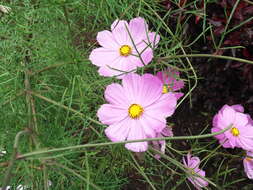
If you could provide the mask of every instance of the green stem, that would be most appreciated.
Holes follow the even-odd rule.
[[[18,132],[15,138],[13,149],[13,153],[12,154],[11,159],[8,166],[4,179],[3,178],[2,190],[6,190],[6,188],[8,185],[11,179],[11,172],[13,168],[15,161],[17,160],[18,148],[20,137],[25,134],[30,132],[29,130],[26,130]]]
[[[222,34],[220,41],[218,45],[218,50],[220,48],[224,39],[229,25],[231,20],[238,5],[240,1],[241,0],[237,0],[233,6],[233,8],[231,12],[229,17],[225,26],[225,28]]]
[[[195,57],[207,57],[211,58],[224,59],[236,61],[250,64],[253,64],[253,61],[248,60],[240,58],[233,57],[229,56],[216,55],[208,54],[187,54],[183,55],[176,55],[168,56],[156,59],[159,60],[166,60],[178,58]]]
[[[52,153],[70,150],[76,149],[85,148],[95,147],[112,145],[129,143],[138,142],[149,141],[168,140],[182,140],[197,139],[213,137],[214,136],[223,133],[231,128],[231,126],[228,127],[218,132],[209,134],[192,136],[180,136],[170,137],[154,138],[150,138],[135,140],[128,141],[110,142],[100,143],[90,144],[78,145],[60,148],[50,149],[52,150],[46,150],[36,151],[24,154],[19,156],[18,159],[22,159],[34,156],[48,153]]]
[[[102,190],[101,188],[90,182],[85,178],[79,174],[77,173],[73,170],[63,165],[57,163],[53,163],[53,165],[57,166],[71,173],[87,183],[87,184],[91,186],[95,189],[98,190]]]
[[[69,16],[67,8],[65,4],[63,4],[62,7],[64,12],[64,16],[67,23],[70,35],[70,36],[74,36],[72,35],[73,33],[71,29],[70,21],[69,20]]]

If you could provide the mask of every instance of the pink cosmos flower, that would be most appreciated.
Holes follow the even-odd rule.
[[[164,155],[165,154],[166,142],[165,140],[161,140],[159,141],[152,141],[152,142],[154,149],[161,151]],[[166,126],[162,131],[161,133],[157,133],[156,138],[168,137],[173,136],[174,136],[172,129],[172,127],[170,126]],[[156,159],[160,159],[162,157],[158,154],[156,154],[155,157]]]
[[[247,155],[244,159],[243,161],[244,169],[245,173],[246,173],[248,178],[251,179],[253,179],[253,152],[249,151],[247,151]]]
[[[179,72],[173,69],[170,68],[166,70],[162,72],[163,71],[158,72],[156,76],[162,81],[164,85],[163,84],[162,92],[165,93],[170,92],[174,92],[174,93],[177,98],[178,99],[183,96],[183,93],[177,92],[176,92],[184,87],[184,81],[179,79],[180,74],[179,73]]]
[[[234,105],[232,106],[224,105],[218,113],[214,116],[213,121],[213,128],[210,130],[214,133],[231,126],[231,129],[228,130],[221,134],[215,136],[215,138],[217,138],[224,148],[233,148],[235,147],[242,148],[249,151],[253,149],[253,127],[250,120],[250,116],[241,112],[245,111],[241,105]]]
[[[103,76],[114,76],[122,74],[122,73],[132,71],[138,67],[142,67],[147,64],[150,63],[153,57],[153,52],[152,48],[156,47],[161,37],[154,32],[148,32],[148,26],[144,19],[139,17],[132,19],[129,23],[124,20],[115,20],[111,26],[111,31],[105,30],[97,33],[97,41],[102,47],[97,48],[92,51],[89,57],[92,63],[100,68],[98,72]],[[117,77],[122,79],[122,75]],[[142,55],[139,58],[138,53]]]
[[[110,140],[114,142],[128,140],[133,140],[149,138],[156,138],[157,133],[161,133],[166,126],[166,117],[170,116],[174,113],[176,106],[176,98],[173,93],[162,94],[161,89],[163,84],[161,82],[157,77],[150,74],[145,74],[141,76],[137,74],[131,73],[124,76],[122,80],[122,85],[115,83],[108,85],[105,91],[105,99],[109,102],[100,107],[97,113],[99,119],[103,124],[110,125],[105,129],[105,133]],[[135,152],[142,152],[147,150],[148,142],[138,142],[134,143],[127,143],[124,147]]]
[[[192,157],[190,153],[188,153],[186,158],[187,159],[183,158],[183,162],[185,166],[189,169],[189,173],[193,174],[186,178],[197,188],[195,189],[201,190],[203,186],[204,187],[208,186],[208,182],[203,179],[200,177],[198,177],[198,175],[204,177],[205,177],[205,171],[201,170],[199,167],[200,163],[200,159],[197,157]]]

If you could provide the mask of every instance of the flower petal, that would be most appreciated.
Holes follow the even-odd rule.
[[[235,110],[235,111],[243,113],[244,112],[244,108],[241,104],[238,104],[230,106]]]
[[[130,129],[130,127],[131,119],[127,117],[119,122],[117,122],[111,125],[105,129],[105,133],[108,138],[112,141],[114,142],[123,141],[127,139]]]
[[[244,127],[247,125],[248,121],[248,117],[247,115],[242,113],[236,112],[235,115],[235,119],[234,123],[235,127],[239,128]]]
[[[131,67],[135,68],[137,66],[133,65],[130,65],[132,64],[128,62],[128,58],[122,57],[118,57],[117,59],[112,62],[108,62],[106,66],[101,67],[98,72],[103,76],[117,76],[117,78],[121,79],[125,74],[123,73],[130,71],[132,70],[128,68]]]
[[[105,48],[118,51],[120,47],[119,43],[118,45],[113,35],[110,31],[106,30],[103,31],[99,32],[98,32],[97,36],[97,40],[99,44]]]
[[[138,46],[137,45],[137,49],[140,55],[140,57],[138,54],[136,50],[133,50],[132,54],[133,54],[130,58],[132,63],[133,63],[139,67],[143,67],[143,66],[148,64],[152,61],[153,57],[153,51],[152,49],[148,47],[149,48],[144,49],[142,45],[141,47]]]
[[[144,113],[139,120],[140,123],[143,128],[144,131],[147,137],[151,138],[155,138],[156,137],[156,133],[161,133],[162,131],[166,126],[166,122],[165,118],[163,119],[159,119],[155,117],[151,117],[147,115]]]
[[[132,118],[130,126],[130,131],[128,135],[127,140],[132,140],[145,139],[146,137],[145,133],[138,120],[133,120]],[[147,150],[148,146],[148,142],[146,141],[142,142],[130,143],[128,143],[124,146],[128,149],[135,152],[143,152]]]
[[[222,133],[218,135],[213,136],[219,140],[223,140],[225,137],[223,133]],[[220,131],[223,130],[217,127],[213,127],[211,130],[212,133],[215,133]]]
[[[105,93],[105,99],[110,103],[116,105],[120,105],[125,108],[128,109],[127,105],[129,105],[129,101],[128,100],[126,95],[125,97],[125,91],[121,85],[116,83],[114,83],[112,84],[107,86],[104,95]]]
[[[253,160],[251,159],[249,160],[246,158],[243,160],[244,170],[246,174],[249,179],[253,179]]]
[[[200,163],[200,159],[197,157],[191,157],[189,164],[188,162],[188,167],[194,169],[198,169]]]
[[[154,32],[150,32],[149,34],[148,32],[148,39],[145,40],[147,44],[149,44],[152,46],[150,47],[156,48],[156,47],[158,44],[160,40],[160,35],[159,35]]]
[[[123,88],[128,92],[127,95],[130,100],[132,103],[136,103],[142,105],[145,109],[145,106],[151,104],[160,98],[161,94],[162,84],[157,77],[154,76],[150,74],[145,74],[141,76],[132,73],[125,76],[122,81]]]
[[[235,117],[235,113],[236,113],[234,109],[229,106],[225,105],[224,108],[224,110],[222,112],[222,119],[224,123],[225,123],[227,127],[232,124],[234,124]]]
[[[253,138],[249,138],[245,137],[247,138],[240,136],[239,141],[238,139],[238,144],[239,146],[237,147],[242,148],[245,150],[249,151],[253,151]]]
[[[99,109],[97,112],[97,115],[100,121],[104,124],[110,125],[118,122],[128,117],[128,110],[123,107],[122,107],[115,105],[107,104],[103,104]]]
[[[174,81],[174,84],[173,82],[172,87],[173,91],[177,91],[184,87],[184,82],[185,81],[181,80],[176,81],[178,80]]]
[[[130,21],[129,26],[129,30],[131,34],[131,36],[133,39],[135,44],[137,44],[141,42],[142,40],[146,39],[147,36],[148,26],[146,22],[143,18],[139,17],[138,17],[136,18],[135,18],[131,20]]]
[[[104,66],[109,63],[113,62],[119,58],[120,57],[118,52],[101,47],[99,48],[97,48],[93,50],[92,51],[89,57],[89,60],[91,60],[92,64],[99,66]]]
[[[154,117],[167,117],[171,116],[174,112],[176,108],[177,100],[177,99],[173,93],[169,92],[170,93],[163,94],[157,101],[145,108],[147,114]],[[160,90],[161,92],[161,89]]]
[[[200,187],[204,187],[208,185],[208,182],[200,177],[194,177],[194,181],[196,186]],[[199,170],[198,173],[200,176],[205,177],[205,171],[201,170]]]
[[[128,23],[124,20],[115,20],[111,26],[111,30],[113,34],[114,37],[118,43],[118,44],[122,46],[123,45],[130,45],[131,43],[131,41],[128,33],[127,28],[129,28]]]

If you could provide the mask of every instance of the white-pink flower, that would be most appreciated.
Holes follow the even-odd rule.
[[[214,134],[214,132],[218,132],[230,126],[231,128],[223,133],[215,136],[213,137],[217,138],[224,148],[236,148],[234,147],[242,148],[249,151],[253,150],[253,130],[252,121],[249,115],[241,112],[245,111],[241,105],[234,105],[232,106],[224,105],[214,117],[213,120],[213,127],[211,130]]]
[[[177,100],[173,93],[162,94],[161,89],[163,84],[157,77],[150,74],[145,74],[141,76],[137,74],[132,73],[125,76],[122,80],[122,85],[115,83],[108,86],[105,91],[105,98],[109,103],[101,106],[97,113],[99,119],[103,124],[110,125],[105,130],[107,137],[113,142],[128,140],[134,140],[150,138],[155,138],[158,133],[161,133],[166,126],[166,118],[172,115],[175,110]],[[147,150],[148,146],[148,142],[138,142],[134,143],[127,143],[124,147],[135,152],[142,152]]]
[[[243,163],[244,166],[244,170],[246,174],[249,179],[253,179],[253,152],[249,151],[247,151],[247,156],[244,158]]]
[[[156,47],[161,37],[154,32],[148,32],[148,26],[144,19],[139,17],[133,19],[128,22],[124,20],[115,20],[111,26],[111,31],[105,30],[97,33],[97,39],[98,42],[102,47],[97,48],[92,51],[89,58],[94,65],[100,67],[98,72],[103,76],[116,76],[121,74],[125,72],[130,72],[138,67],[142,67],[147,64],[150,63],[153,57],[153,52],[152,48]],[[117,77],[122,79],[122,75]]]
[[[197,157],[192,157],[190,153],[188,153],[186,159],[183,156],[183,162],[186,167],[187,168],[188,168],[190,174],[187,174],[190,176],[186,178],[197,188],[195,189],[201,190],[203,186],[204,187],[208,186],[208,182],[200,177],[199,176],[205,177],[205,171],[201,170],[199,167],[200,163],[200,159]]]

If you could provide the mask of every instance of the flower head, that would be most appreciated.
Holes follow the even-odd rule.
[[[188,178],[187,179],[199,190],[201,190],[202,187],[206,187],[208,184],[209,183],[200,177],[198,177],[198,175],[204,177],[205,177],[205,171],[204,171],[199,168],[200,160],[198,157],[192,157],[190,153],[188,153],[186,158],[187,159],[183,158],[183,162],[185,166],[189,169],[189,173],[190,173]]]
[[[153,32],[148,32],[148,26],[144,19],[139,17],[133,19],[128,22],[124,20],[116,20],[111,26],[111,31],[105,30],[97,33],[97,41],[102,47],[97,48],[92,51],[89,58],[94,65],[100,67],[99,71],[100,75],[105,76],[114,76],[122,74],[122,73],[131,71],[137,68],[137,67],[141,67],[151,62],[153,56],[153,52],[152,48],[155,48],[159,42],[160,36]],[[123,75],[117,77],[121,79]]]
[[[217,138],[224,148],[233,148],[235,147],[242,148],[246,150],[253,150],[253,127],[250,120],[251,119],[249,115],[241,112],[245,111],[241,105],[234,105],[232,106],[224,105],[218,113],[214,116],[213,121],[213,128],[210,130],[214,133],[220,131],[230,126],[232,128],[228,130],[221,134],[215,136],[215,138]]]
[[[162,94],[161,89],[163,84],[161,82],[158,78],[150,74],[145,74],[142,76],[132,73],[125,76],[122,80],[122,85],[114,83],[108,86],[105,91],[105,98],[109,103],[101,106],[97,113],[99,119],[103,124],[110,125],[104,130],[108,138],[113,141],[135,140],[149,138],[155,138],[159,132],[160,134],[166,126],[166,117],[170,116],[173,114],[176,107],[176,98],[173,93]],[[135,152],[142,152],[147,150],[148,142],[139,142],[135,143],[127,143],[124,147]]]
[[[249,179],[253,179],[253,152],[249,151],[247,151],[247,154],[243,161],[244,169],[244,170],[246,174]]]
[[[177,98],[178,99],[183,96],[183,93],[177,92],[176,92],[184,87],[184,81],[179,79],[180,74],[179,73],[179,72],[173,69],[169,68],[170,69],[166,69],[168,70],[158,72],[156,76],[160,79],[163,83],[164,84],[162,89],[162,93],[174,92],[174,93]]]

